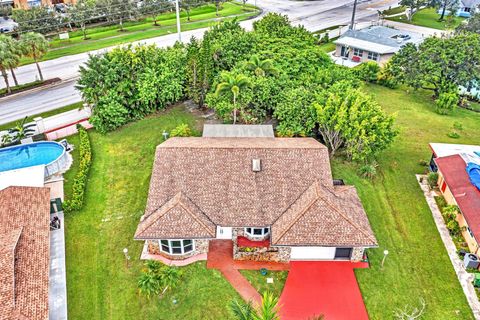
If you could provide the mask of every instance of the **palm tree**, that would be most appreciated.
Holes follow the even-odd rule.
[[[144,272],[140,277],[137,284],[138,286],[139,292],[147,296],[148,300],[151,296],[159,294],[160,289],[158,276],[155,274],[151,272]]]
[[[237,320],[280,320],[278,312],[279,307],[278,304],[278,298],[273,296],[273,294],[269,292],[264,292],[262,299],[262,303],[257,310],[253,307],[251,303],[242,303],[237,301],[233,301],[230,307],[232,312]]]
[[[7,70],[11,70],[18,65],[20,57],[19,57],[17,49],[18,49],[15,42],[12,38],[5,35],[0,35],[0,71],[4,79],[6,86],[7,93],[11,93],[11,89],[8,78]],[[16,77],[14,77],[15,82],[17,85]]]
[[[24,119],[16,123],[15,127],[9,129],[9,134],[15,142],[30,137],[34,135],[36,131],[34,128],[37,125],[33,123],[29,124],[26,124],[27,118],[26,116]]]
[[[45,80],[44,79],[38,61],[48,50],[48,42],[42,34],[31,32],[29,32],[21,36],[20,43],[21,47],[24,54],[29,57],[33,58],[37,68],[41,81]]]
[[[241,89],[248,87],[250,85],[247,77],[243,75],[234,75],[226,72],[221,75],[222,82],[218,84],[216,90],[215,95],[224,94],[230,92],[233,94],[233,104],[234,108],[233,113],[233,123],[236,124],[236,112],[237,114],[236,105],[236,101],[239,96]]]
[[[254,72],[256,76],[261,77],[263,77],[269,75],[276,75],[278,74],[278,70],[273,66],[272,60],[269,59],[261,60],[259,56],[257,55],[253,55],[250,60],[246,64],[246,68],[249,70]]]
[[[177,267],[171,266],[165,266],[159,269],[160,284],[164,287],[164,288],[161,294],[163,295],[168,289],[175,288],[179,284],[181,277],[183,274],[181,270]]]

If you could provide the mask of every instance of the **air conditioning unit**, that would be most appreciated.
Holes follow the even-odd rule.
[[[471,268],[476,269],[479,267],[480,263],[479,257],[475,254],[471,253],[466,253],[464,257],[464,264],[465,268]]]

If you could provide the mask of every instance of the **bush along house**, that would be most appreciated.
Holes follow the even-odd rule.
[[[377,247],[377,242],[354,186],[334,185],[332,177],[327,147],[312,138],[281,138],[258,136],[251,133],[247,136],[223,136],[171,138],[157,147],[145,213],[140,220],[134,238],[145,242],[142,258],[155,258],[166,263],[188,263],[207,258],[210,241],[233,241],[233,258],[240,260],[272,261],[285,262],[293,260],[362,260],[365,248]],[[240,126],[235,126],[237,133]]]

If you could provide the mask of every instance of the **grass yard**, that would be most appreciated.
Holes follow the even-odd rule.
[[[229,319],[228,305],[233,298],[241,299],[234,290],[217,270],[206,270],[204,261],[185,267],[185,275],[178,288],[161,299],[155,298],[148,300],[144,297],[138,295],[136,283],[143,264],[139,260],[142,244],[133,240],[133,235],[145,206],[155,147],[163,141],[162,134],[164,129],[169,131],[182,122],[194,127],[197,121],[191,114],[174,107],[167,112],[139,121],[107,135],[101,135],[93,130],[89,131],[94,159],[87,186],[86,205],[81,211],[66,217],[66,246],[69,319],[159,319],[163,320],[184,319]],[[66,182],[65,187],[67,198],[71,191],[71,184],[76,171],[76,164],[65,176]],[[122,251],[127,246],[132,259],[129,269],[125,264],[125,259]],[[73,143],[78,143],[77,135],[68,139]],[[179,302],[175,305],[171,302],[174,298]],[[78,154],[74,152],[74,159],[78,160]]]
[[[148,300],[137,293],[136,282],[142,265],[139,259],[142,243],[133,241],[132,237],[145,205],[155,146],[162,142],[162,132],[184,122],[194,126],[197,121],[194,116],[177,107],[164,113],[146,118],[107,135],[90,130],[94,158],[87,187],[86,206],[79,212],[66,217],[67,269],[69,318],[77,319],[230,319],[228,305],[233,298],[240,298],[218,272],[204,269],[204,263],[198,263],[184,268],[186,273],[181,285],[161,300],[155,299]],[[430,157],[428,141],[477,144],[480,139],[480,114],[458,108],[453,115],[442,116],[435,113],[430,93],[420,92],[407,93],[402,90],[393,90],[375,85],[369,85],[365,88],[374,95],[387,112],[397,114],[397,124],[400,134],[393,146],[379,156],[379,174],[375,180],[371,181],[357,177],[358,166],[340,159],[333,160],[334,176],[356,186],[381,247],[369,251],[371,268],[356,271],[362,293],[371,319],[392,319],[395,310],[407,306],[418,307],[422,298],[428,304],[423,319],[473,319],[472,315],[437,231],[430,212],[414,175],[426,170],[417,163]],[[241,271],[261,291],[267,288],[258,271]],[[462,122],[459,140],[446,137],[455,122]],[[66,175],[66,191],[68,197],[76,165]],[[128,246],[132,259],[130,268],[126,267],[122,250]],[[284,275],[276,273],[275,292],[280,292]],[[379,268],[385,248],[390,251],[384,269]],[[179,301],[176,306],[172,302],[173,297]],[[70,141],[75,143],[77,138],[73,136]]]
[[[454,29],[464,21],[464,18],[458,17],[449,18],[447,15],[443,21],[439,21],[440,16],[435,8],[425,8],[427,9],[422,9],[415,13],[412,19],[412,21],[408,21],[405,15],[387,18],[388,20],[401,22],[426,27],[443,30]]]
[[[34,118],[39,117],[45,118],[61,113],[75,109],[79,109],[83,106],[83,102],[79,102],[79,103],[72,104],[61,108],[45,112],[38,114],[32,115],[27,117],[27,123],[31,121],[33,121]],[[9,123],[3,124],[0,125],[0,131],[3,130],[9,129],[13,127],[21,120],[17,120]]]
[[[268,291],[272,293],[279,298],[283,289],[288,275],[288,271],[274,271],[268,270],[265,276],[261,274],[259,270],[240,270],[240,272],[252,285],[257,291],[261,294]],[[273,284],[267,284],[267,278],[273,278],[274,281]]]
[[[420,305],[420,299],[424,299],[427,304],[425,316],[421,319],[473,319],[472,315],[439,235],[428,207],[415,178],[414,174],[424,172],[425,168],[419,165],[419,160],[429,160],[431,155],[428,142],[439,142],[477,144],[480,139],[480,114],[458,108],[453,115],[446,116],[436,115],[430,92],[415,92],[408,94],[401,90],[393,90],[370,84],[366,89],[376,96],[377,100],[388,113],[397,113],[396,123],[400,134],[391,148],[379,156],[379,176],[372,182],[359,178],[356,174],[357,166],[338,160],[334,162],[334,176],[356,185],[380,245],[378,249],[368,251],[371,264],[371,269],[360,269],[356,271],[362,293],[371,319],[390,319],[397,308]],[[453,122],[461,122],[463,126],[459,139],[450,139],[446,134],[452,130]],[[379,268],[385,248],[389,250],[384,269]]]
[[[154,26],[151,17],[134,22],[128,22],[124,23],[124,32],[119,32],[119,25],[96,27],[87,30],[88,40],[83,40],[83,35],[80,29],[70,33],[70,39],[66,40],[54,39],[50,42],[50,49],[41,60],[49,60],[61,57],[99,49],[174,33],[176,33],[176,20],[175,13],[160,14],[158,20],[159,26]],[[222,5],[222,8],[219,12],[219,17],[216,16],[216,6],[212,4],[192,9],[190,15],[190,21],[187,21],[187,15],[185,11],[181,11],[181,30],[185,31],[209,27],[215,24],[220,20],[229,20],[236,16],[238,20],[245,20],[258,14],[256,8],[250,5],[244,7],[240,4],[231,2],[227,2]],[[21,65],[31,63],[34,61],[28,57],[21,60]]]

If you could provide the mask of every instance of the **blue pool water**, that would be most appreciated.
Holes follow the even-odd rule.
[[[46,165],[58,159],[64,153],[64,147],[56,142],[35,142],[30,144],[14,146],[6,148],[0,149],[0,172],[39,165]]]

